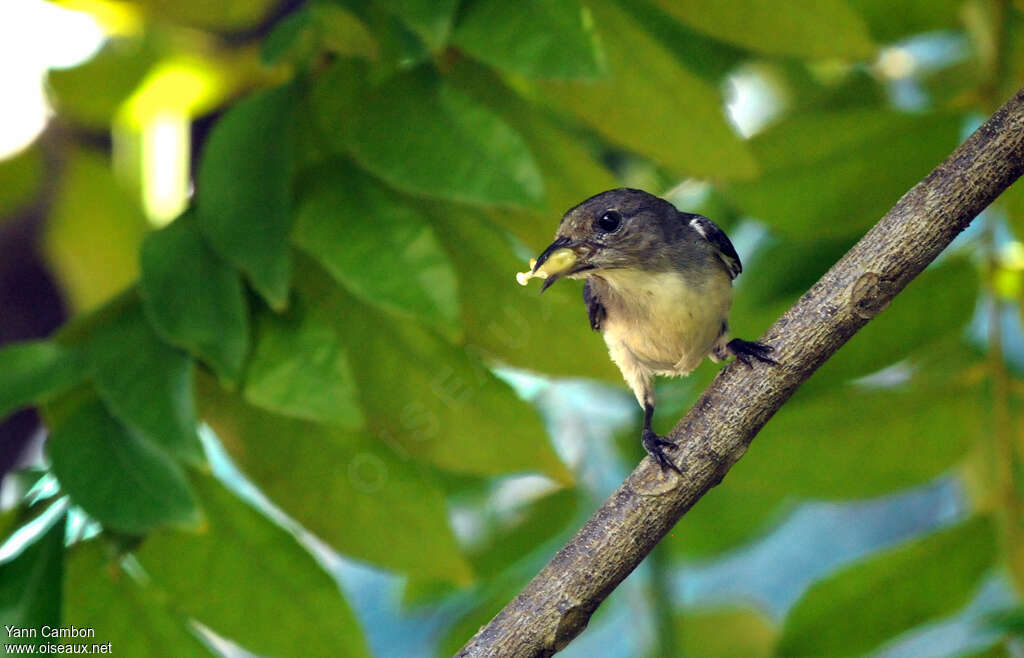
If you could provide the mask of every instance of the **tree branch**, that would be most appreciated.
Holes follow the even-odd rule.
[[[675,460],[684,475],[666,474],[649,458],[644,459],[634,472],[515,599],[461,649],[457,656],[549,656],[563,648],[586,627],[592,613],[701,496],[721,481],[733,464],[744,454],[752,438],[806,379],[857,331],[876,315],[957,236],[977,215],[1024,172],[1024,92],[1023,88],[929,175],[915,186],[839,261],[767,331],[761,340],[772,345],[780,365],[750,369],[734,364],[723,369],[685,417],[674,428],[670,437],[680,444]]]

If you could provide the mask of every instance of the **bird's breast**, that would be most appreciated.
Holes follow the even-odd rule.
[[[731,280],[724,270],[696,283],[677,272],[649,272],[637,270],[609,270],[600,274],[606,285],[602,301],[606,308],[607,316],[603,326],[603,335],[610,348],[625,347],[646,367],[661,374],[685,374],[694,369],[715,346],[731,304]]]

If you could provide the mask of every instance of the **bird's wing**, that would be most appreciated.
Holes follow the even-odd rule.
[[[714,247],[719,258],[725,265],[730,275],[734,279],[742,270],[742,265],[739,257],[726,233],[711,220],[701,215],[686,215],[691,227]]]
[[[596,290],[591,280],[588,278],[583,287],[583,297],[587,308],[590,325],[593,330],[597,331],[601,330],[601,325],[606,315],[606,310],[599,298]]]

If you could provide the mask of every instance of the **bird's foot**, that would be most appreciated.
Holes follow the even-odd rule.
[[[776,361],[768,355],[775,350],[773,347],[754,341],[747,341],[737,338],[729,341],[726,346],[727,351],[734,356],[739,361],[748,367],[752,367],[752,359],[777,366],[777,361]]]
[[[642,433],[642,445],[650,456],[665,470],[670,469],[675,471],[681,475],[681,470],[665,455],[665,450],[673,450],[677,448],[677,445],[656,434],[651,430],[645,428]]]

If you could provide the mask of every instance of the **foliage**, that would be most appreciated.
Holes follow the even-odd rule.
[[[1024,64],[1022,7],[985,0],[885,3],[873,0],[692,2],[668,0],[310,0],[306,2],[137,0],[117,7],[133,19],[90,62],[48,74],[56,123],[35,146],[0,164],[0,216],[39,206],[48,214],[38,247],[74,314],[59,333],[0,347],[0,415],[37,406],[45,419],[47,465],[77,517],[99,522],[85,540],[63,520],[36,530],[22,551],[0,564],[2,624],[91,626],[124,655],[204,655],[214,634],[260,655],[368,655],[370,644],[349,600],[308,551],[307,531],[344,557],[404,576],[409,608],[451,601],[437,650],[453,650],[504,604],[596,503],[585,465],[557,453],[539,414],[496,372],[585,377],[621,386],[599,337],[588,329],[577,283],[563,282],[543,295],[514,286],[513,274],[546,245],[562,212],[589,195],[617,185],[643,186],[716,220],[735,236],[744,260],[731,324],[739,337],[755,338],[907,190],[955,146],[970,118],[991,112],[1019,83]],[[1023,265],[1008,256],[1024,223],[1023,192],[1011,188],[997,215],[919,278],[809,382],[764,430],[726,480],[693,508],[666,541],[667,569],[717,558],[762,536],[800,500],[846,501],[883,496],[945,476],[958,478],[970,495],[960,524],[860,558],[814,583],[781,621],[745,605],[676,605],[649,650],[712,656],[861,654],[959,609],[994,567],[1024,584],[1018,464],[1020,365],[1003,357],[1023,345],[1018,326],[984,322],[987,303],[1018,311]],[[149,103],[195,122],[194,196],[170,224],[150,227],[142,139],[154,118]],[[270,504],[251,505],[215,479],[199,438],[207,430]],[[724,94],[750,76],[778,105],[761,107],[766,124],[749,126],[726,111]],[[663,383],[657,421],[667,426],[719,367],[706,363],[689,382]],[[542,492],[504,515],[493,512],[493,495],[511,475],[543,475]],[[957,56],[933,65],[909,38],[929,32],[960,46]],[[4,538],[40,516],[28,494],[0,520]],[[619,444],[626,464],[640,454],[632,424]],[[452,521],[466,507],[485,518],[472,533]],[[115,10],[104,0],[73,3],[102,15]],[[125,157],[96,148],[107,130]]]

